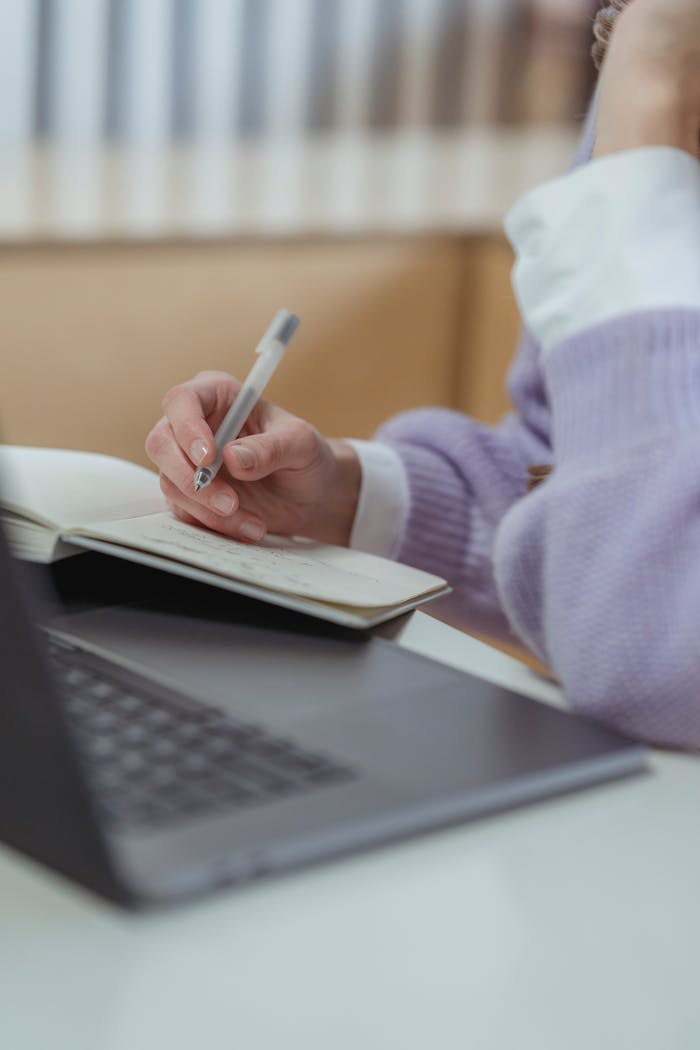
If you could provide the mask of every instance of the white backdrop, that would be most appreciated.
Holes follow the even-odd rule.
[[[559,169],[570,143],[547,128],[533,139],[522,127],[503,126],[503,90],[524,10],[554,3],[562,16],[588,17],[586,0],[1,0],[0,17],[0,237],[55,236],[147,236],[456,226],[487,223],[531,180]]]

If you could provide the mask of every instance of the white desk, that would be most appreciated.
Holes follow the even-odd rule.
[[[698,828],[700,761],[682,755],[655,755],[653,773],[225,893],[179,910],[146,917],[128,917],[4,850],[0,850],[0,1045],[8,1050],[353,1050],[609,1050],[696,1050],[700,1045],[700,835]],[[510,659],[417,612],[398,632],[398,642],[546,699],[557,700],[556,690]]]

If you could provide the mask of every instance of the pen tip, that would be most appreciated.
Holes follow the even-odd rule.
[[[199,481],[195,481],[194,486],[194,492],[197,493],[200,489],[202,487],[200,482]]]

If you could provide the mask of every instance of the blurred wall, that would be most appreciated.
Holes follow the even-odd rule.
[[[591,86],[590,41],[593,0],[4,0],[0,6],[0,58],[4,87],[0,104],[0,238],[286,234],[479,229],[498,222],[504,206],[534,180],[552,174],[565,156],[571,124],[584,111]]]
[[[496,419],[507,406],[501,380],[516,341],[517,315],[508,286],[510,252],[499,239],[409,238],[330,241],[73,246],[34,246],[0,250],[0,343],[3,348],[0,420],[4,442],[93,449],[144,462],[143,443],[147,431],[160,415],[160,399],[168,388],[204,368],[219,368],[242,376],[250,367],[252,351],[275,309],[284,304],[300,314],[303,324],[288,356],[269,387],[269,395],[331,435],[368,437],[389,414],[419,405],[434,404],[464,409],[485,419]]]
[[[5,441],[93,448],[143,461],[142,443],[166,388],[207,366],[243,373],[258,336],[280,304],[300,312],[303,329],[270,394],[329,433],[368,436],[390,413],[425,403],[447,405],[493,421],[507,408],[502,381],[517,340],[517,315],[509,286],[510,253],[499,232],[502,214],[520,192],[566,167],[591,85],[589,0],[4,0],[0,5],[0,63],[7,85],[0,102],[0,427]]]

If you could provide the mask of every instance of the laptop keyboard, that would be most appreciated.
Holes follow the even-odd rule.
[[[48,636],[49,658],[64,696],[67,714],[103,814],[114,824],[152,826],[175,822],[201,814],[228,811],[308,791],[354,777],[353,772],[327,757],[304,749],[295,743],[252,724],[239,722],[214,707],[188,699],[69,644],[66,640]]]

